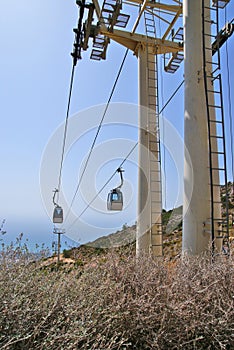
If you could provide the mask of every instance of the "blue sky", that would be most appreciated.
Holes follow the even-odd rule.
[[[78,10],[74,0],[43,0],[39,1],[31,0],[9,0],[1,2],[0,23],[1,61],[0,72],[1,90],[0,94],[1,124],[0,152],[1,166],[0,191],[1,195],[0,208],[0,221],[6,219],[6,227],[8,240],[23,232],[29,240],[31,245],[44,242],[51,245],[53,225],[45,204],[41,195],[40,176],[41,164],[49,142],[56,131],[65,120],[72,62],[71,54],[74,38],[73,28],[77,25]],[[82,123],[82,113],[88,108],[95,110],[95,106],[106,104],[121,62],[126,49],[111,41],[108,49],[106,61],[98,62],[89,59],[90,51],[83,53],[83,59],[77,64],[70,115],[77,116]],[[85,240],[85,236],[91,239],[106,232],[113,232],[127,222],[134,222],[136,206],[136,192],[137,168],[136,158],[125,163],[126,194],[131,197],[132,202],[128,213],[102,218],[86,211],[81,225],[74,225],[74,230],[80,233],[81,240]],[[63,185],[69,201],[74,193],[80,168],[90,148],[96,129],[92,129],[71,147],[64,162],[63,177]],[[130,51],[125,64],[112,101],[136,105],[138,98],[137,60]],[[129,127],[106,125],[101,132],[97,144],[102,152],[102,143],[106,143],[107,147],[113,147],[108,144],[108,139],[121,139],[136,140],[137,132],[133,125]],[[180,135],[183,135],[183,90],[181,89],[163,114],[175,127]],[[160,75],[161,104],[165,103],[174,90],[183,79],[183,65],[175,75],[161,73],[162,59],[159,58]],[[101,187],[102,179],[108,179],[124,157],[124,149],[120,155],[112,161],[107,160],[101,168],[99,164],[89,166],[96,168],[97,176],[94,180],[97,189]],[[173,192],[173,166],[168,153],[166,166],[167,190],[166,209],[173,208],[177,194]],[[57,181],[52,181],[48,173],[48,183],[51,187],[48,191],[48,199],[52,195],[52,191],[57,185]],[[82,208],[82,197],[78,197],[74,205],[77,216]],[[58,138],[54,158],[60,158],[62,140]],[[234,18],[234,6],[232,2],[228,8],[227,19]],[[234,41],[233,36],[228,43],[231,58],[233,57]],[[224,85],[228,79],[224,55],[223,62]],[[234,69],[230,61],[230,75],[233,83]],[[110,186],[115,186],[119,181],[117,174]],[[100,195],[104,200],[110,187]],[[95,228],[96,223],[104,229],[100,231]],[[109,223],[103,228],[104,220]],[[87,190],[83,185],[83,191]],[[93,224],[93,228],[87,227]]]

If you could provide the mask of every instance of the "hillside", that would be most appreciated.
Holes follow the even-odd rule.
[[[173,210],[166,211],[164,209],[162,213],[163,235],[163,245],[164,255],[174,257],[179,255],[181,250],[182,238],[181,219],[182,221],[182,206]],[[88,242],[87,246],[95,248],[114,248],[126,246],[130,244],[135,244],[136,236],[136,225],[131,226],[123,225],[122,230],[117,231],[106,236],[101,237],[92,242]]]
[[[83,270],[84,267],[96,265],[97,261],[103,260],[110,249],[119,255],[124,256],[135,255],[136,225],[128,226],[125,224],[122,229],[108,235],[100,237],[93,241],[85,244],[78,247],[64,250],[60,257],[61,262],[64,266],[69,267],[76,266]],[[164,256],[168,259],[172,259],[180,256],[182,243],[182,230],[181,226],[182,214],[182,207],[167,211],[163,210],[162,216],[163,232],[163,248]],[[56,266],[57,257],[55,255],[43,261],[43,265],[52,267]]]
[[[125,224],[122,229],[108,235],[100,237],[92,242],[88,242],[86,245],[82,245],[78,248],[74,248],[68,251],[65,251],[67,257],[80,261],[80,265],[90,263],[95,257],[105,255],[107,249],[111,248],[123,251],[131,249],[131,251],[135,252],[136,229],[136,225],[129,226]],[[163,210],[162,214],[163,236],[163,249],[164,257],[168,259],[173,259],[180,256],[182,245],[182,206],[169,211]],[[230,181],[228,184],[228,202],[229,212],[230,234],[232,241],[234,236],[234,229],[233,225],[234,213],[234,206],[233,185]],[[225,187],[221,185],[220,193],[223,204],[222,207],[222,215],[225,216]],[[66,257],[61,256],[62,259]]]
[[[89,242],[77,248],[73,248],[69,250],[64,250],[64,254],[61,254],[61,261],[67,264],[75,264],[79,266],[83,266],[87,264],[93,264],[98,257],[103,257],[109,248],[111,248],[122,253],[126,252],[130,250],[135,255],[136,225],[129,226],[125,223],[122,228],[122,229],[108,235],[100,237],[92,242]],[[172,259],[179,257],[181,253],[182,245],[182,206],[169,211],[163,210],[162,213],[163,237],[163,253],[165,258]],[[233,220],[234,218],[234,205],[233,186],[232,182],[228,182],[228,204],[229,212],[230,234],[231,240],[233,240],[234,234]],[[221,185],[220,192],[222,203],[222,215],[225,216],[225,202],[226,198],[225,193],[225,187]],[[56,257],[51,257],[46,264],[52,264],[56,262]]]

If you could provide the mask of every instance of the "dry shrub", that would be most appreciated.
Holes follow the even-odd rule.
[[[233,258],[211,264],[208,258],[186,258],[171,265],[162,260],[155,260],[145,257],[137,261],[131,256],[125,256],[110,252],[105,259],[101,259],[96,265],[83,268],[82,272],[77,268],[68,273],[63,269],[54,270],[42,269],[40,262],[31,263],[25,258],[10,259],[5,256],[1,261],[0,300],[0,349],[50,349],[63,349],[67,350],[84,349],[88,350],[129,349],[234,349],[234,273]]]

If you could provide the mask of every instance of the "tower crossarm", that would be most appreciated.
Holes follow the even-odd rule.
[[[143,45],[143,46],[147,44],[148,46],[152,47],[152,53],[162,54],[183,51],[183,43],[179,42],[175,42],[167,40],[164,40],[152,37],[147,37],[147,39],[145,35],[135,33],[135,34],[128,32],[114,29],[113,32],[109,32],[102,27],[100,27],[100,34],[102,34],[117,42],[122,45],[131,50],[137,55],[139,46]]]
[[[89,37],[93,38],[93,49],[90,58],[96,60],[106,59],[106,51],[111,39],[131,50],[137,57],[139,48],[147,45],[150,51],[154,54],[168,54],[176,56],[176,60],[178,60],[177,54],[183,52],[183,39],[175,39],[172,34],[175,30],[175,24],[182,14],[183,10],[181,1],[176,1],[175,5],[166,3],[168,1],[159,2],[152,0],[104,0],[101,9],[98,0],[92,0],[92,4],[98,20],[96,25],[92,24],[92,13],[89,11],[89,17],[85,25],[85,30],[83,50],[87,50]],[[142,17],[146,12],[153,20],[158,19],[162,24],[163,31],[160,35],[160,37],[156,37],[156,33],[147,35],[136,33]],[[141,7],[134,23],[132,29],[122,30],[127,27],[129,21],[130,15],[122,12],[122,4],[132,5]],[[121,30],[115,29],[120,26]]]
[[[139,23],[141,17],[143,13],[144,12],[147,5],[148,0],[144,0],[144,1],[138,16],[132,30],[132,34],[134,33]]]
[[[100,22],[101,14],[101,10],[99,5],[98,0],[92,0],[92,1],[94,5],[95,11],[98,19]]]
[[[155,2],[148,0],[146,4],[147,7],[150,7],[156,9],[161,10],[172,13],[176,13],[179,11],[182,15],[182,3],[181,3],[177,5],[170,5],[157,2]],[[138,0],[128,0],[129,3],[137,4],[142,5],[146,1]]]

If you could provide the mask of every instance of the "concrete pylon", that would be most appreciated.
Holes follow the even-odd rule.
[[[136,242],[136,255],[139,257],[145,254],[150,254],[154,257],[162,256],[162,240],[161,217],[162,208],[161,189],[161,180],[159,150],[159,134],[156,115],[157,111],[156,90],[156,79],[155,54],[149,46],[143,44],[138,51],[139,73],[139,162],[138,185],[138,220]]]
[[[185,105],[184,136],[185,147],[188,152],[190,159],[185,154],[184,165],[184,208],[183,231],[182,251],[192,255],[201,254],[211,247],[211,232],[204,228],[210,226],[211,208],[210,182],[208,133],[207,118],[207,108],[205,96],[203,57],[202,22],[202,0],[184,0],[183,5],[184,27],[184,49]],[[215,216],[220,218],[220,204],[215,205]],[[219,197],[219,188],[217,187],[214,195],[216,202]],[[210,33],[210,23],[206,23],[205,33]],[[219,177],[217,172],[214,182],[219,185]],[[210,8],[210,0],[205,0],[205,6]],[[206,56],[211,58],[206,60],[212,62],[211,50]],[[218,155],[213,165],[218,167]],[[212,88],[212,82],[208,82],[210,91]],[[206,67],[207,71],[212,69],[211,65]],[[215,111],[211,118],[215,120]],[[213,144],[213,149],[218,146]],[[214,135],[217,130],[213,130]],[[210,40],[208,36],[206,40]],[[208,41],[206,46],[209,46]]]

